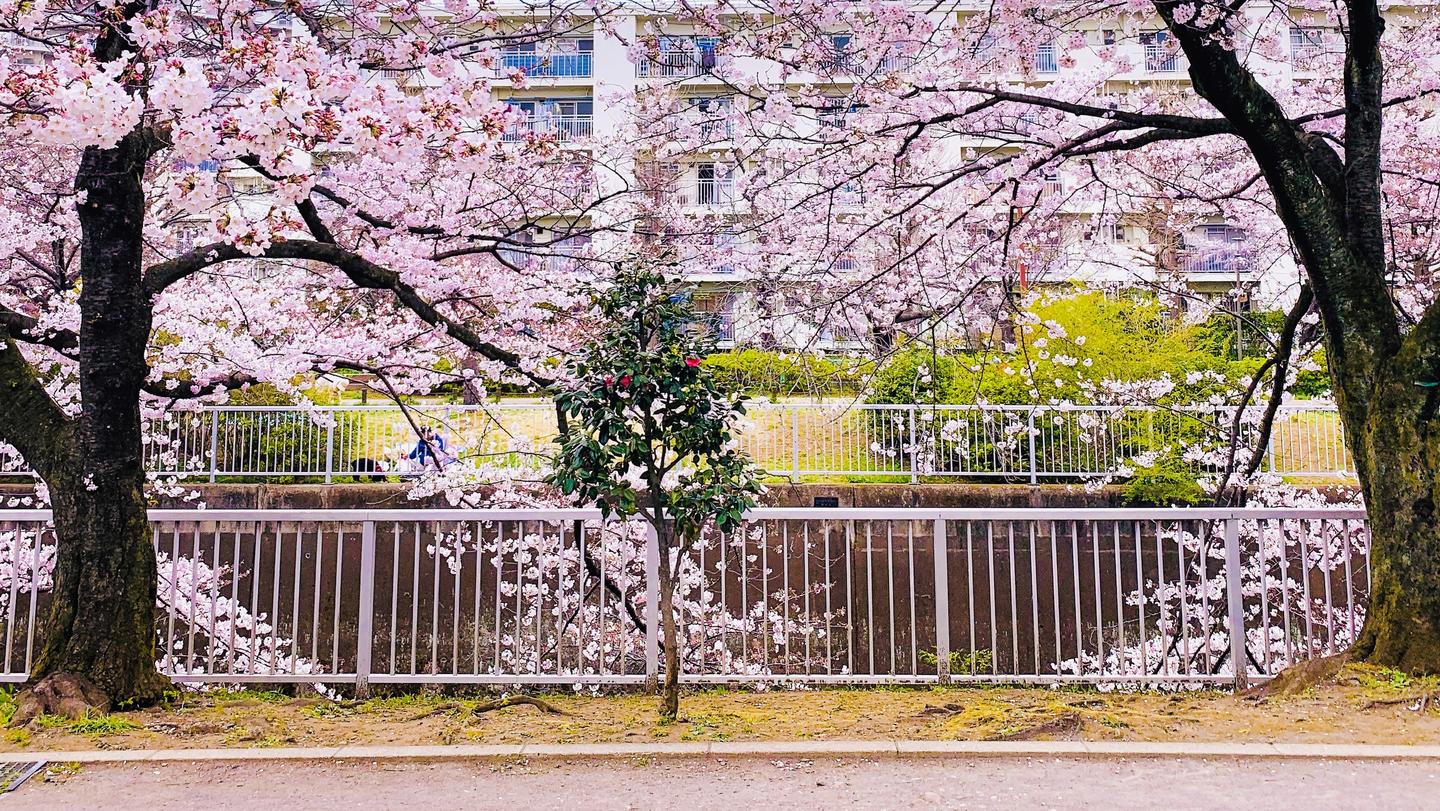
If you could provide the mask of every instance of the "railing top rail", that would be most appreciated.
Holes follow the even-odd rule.
[[[803,508],[773,507],[752,509],[746,517],[753,520],[914,520],[1149,521],[1299,519],[1328,520],[1366,520],[1366,511],[1352,507],[1288,508],[1253,507],[1249,508],[917,508]],[[348,509],[292,510],[276,509],[150,510],[149,519],[160,521],[262,521],[337,522],[486,521],[553,521],[596,520],[603,517],[598,509],[571,508],[527,509]],[[50,510],[0,510],[0,521],[50,521]]]
[[[746,403],[751,410],[791,409],[796,410],[832,410],[889,411],[906,410],[1030,412],[1111,412],[1124,411],[1195,412],[1210,413],[1235,409],[1234,405],[1200,406],[1182,406],[1065,404],[1059,405],[987,404],[864,403],[850,401],[803,403],[752,401]],[[354,411],[397,412],[401,407],[393,404],[349,404],[345,405],[208,405],[192,409],[176,409],[167,413],[228,412],[310,412],[325,413]],[[405,408],[419,413],[442,412],[495,412],[515,410],[553,411],[554,405],[549,402],[506,403],[490,404],[407,404]],[[1281,405],[1279,410],[1337,411],[1334,403],[1315,401],[1293,401]],[[1253,405],[1249,409],[1259,411],[1265,406]]]

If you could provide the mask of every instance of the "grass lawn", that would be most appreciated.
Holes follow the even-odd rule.
[[[1005,688],[907,688],[750,691],[710,690],[687,694],[682,700],[680,723],[657,725],[654,698],[635,694],[601,696],[557,694],[543,696],[568,715],[543,714],[530,706],[516,706],[479,715],[453,711],[476,700],[463,695],[411,694],[360,702],[335,702],[252,690],[181,694],[166,706],[72,721],[44,716],[25,729],[5,729],[0,745],[4,751],[127,748],[325,746],[382,744],[643,742],[647,741],[884,739],[973,740],[1062,739],[1110,740],[1432,744],[1440,741],[1440,678],[1413,679],[1395,672],[1350,665],[1333,680],[1295,696],[1258,699],[1212,691],[1165,693],[1099,692],[1087,689]],[[9,696],[0,701],[0,717],[14,708]]]

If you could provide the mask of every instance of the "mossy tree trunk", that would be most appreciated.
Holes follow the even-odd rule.
[[[155,670],[156,561],[146,514],[141,434],[140,391],[148,371],[145,354],[152,323],[151,301],[143,283],[143,230],[145,199],[141,183],[148,152],[144,131],[136,129],[113,149],[89,148],[84,155],[76,181],[86,200],[77,207],[81,227],[79,380],[82,406],[74,442],[78,458],[72,474],[50,477],[58,544],[56,577],[45,641],[34,676],[40,679],[51,673],[81,673],[118,702],[154,701],[165,684]]]
[[[1333,386],[1369,515],[1372,540],[1373,585],[1367,621],[1353,651],[1356,658],[1419,673],[1440,673],[1440,525],[1434,510],[1440,495],[1440,424],[1436,414],[1440,385],[1440,306],[1433,306],[1409,326],[1390,295],[1384,237],[1381,149],[1384,105],[1384,69],[1380,46],[1385,22],[1375,1],[1358,0],[1345,5],[1347,45],[1344,79],[1343,154],[1288,114],[1225,43],[1227,26],[1240,23],[1224,11],[1198,29],[1190,21],[1192,6],[1177,0],[1154,0],[1156,8],[1184,50],[1195,89],[1220,112],[1221,119],[1188,119],[1156,127],[1159,140],[1220,134],[1241,138],[1258,165],[1307,274],[1324,330]]]
[[[1369,518],[1372,549],[1372,588],[1364,627],[1351,653],[1358,659],[1415,673],[1440,673],[1440,517],[1435,514],[1440,485],[1440,439],[1433,417],[1421,416],[1434,411],[1434,393],[1417,397],[1413,381],[1396,380],[1378,391],[1366,414],[1346,421],[1347,425],[1360,423],[1362,431],[1350,430],[1349,441],[1359,470]]]
[[[33,685],[55,678],[96,686],[109,704],[134,705],[156,701],[169,682],[156,671],[156,559],[146,513],[141,435],[140,394],[147,373],[146,354],[153,308],[143,280],[143,229],[145,202],[141,182],[148,151],[146,131],[138,128],[111,149],[87,148],[77,174],[76,187],[84,195],[77,211],[81,229],[79,302],[81,322],[76,345],[68,348],[77,360],[81,410],[70,418],[54,404],[7,332],[0,358],[0,381],[7,405],[0,417],[0,436],[15,445],[48,485],[58,549],[49,612],[41,626],[41,645],[31,674]],[[73,697],[75,689],[35,691]],[[34,706],[30,712],[51,711],[51,706]]]

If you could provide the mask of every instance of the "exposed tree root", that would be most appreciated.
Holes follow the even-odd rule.
[[[960,704],[948,703],[941,706],[927,706],[916,715],[920,717],[935,716],[951,717],[962,712],[964,708]]]
[[[423,713],[410,717],[409,721],[417,721],[437,714],[462,712],[472,716],[519,705],[527,705],[532,706],[547,714],[563,715],[567,716],[572,714],[542,699],[522,694],[518,694],[471,705],[459,702],[450,702],[439,705]]]
[[[1412,711],[1423,713],[1435,702],[1440,701],[1440,694],[1434,692],[1388,699],[1377,699],[1369,701],[1361,707],[1362,712],[1377,708],[1409,704]]]
[[[41,715],[55,715],[74,720],[97,714],[103,714],[109,711],[110,699],[101,689],[82,675],[61,672],[50,674],[21,692],[16,701],[16,709],[10,720],[11,727],[24,727]]]
[[[1350,653],[1346,651],[1335,655],[1308,660],[1287,668],[1265,683],[1245,692],[1243,697],[1253,700],[1261,700],[1273,696],[1287,696],[1296,695],[1334,678],[1350,660]]]
[[[1078,733],[1083,725],[1083,721],[1079,713],[1069,712],[1055,718],[1015,732],[991,737],[991,741],[1018,741],[1033,740],[1044,735],[1072,735]]]

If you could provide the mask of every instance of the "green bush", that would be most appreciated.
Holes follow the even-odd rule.
[[[1296,379],[1291,388],[1291,392],[1297,399],[1315,399],[1327,397],[1332,394],[1331,382],[1325,350],[1321,348],[1316,350],[1312,358],[1313,362],[1318,368],[1314,369],[1301,369],[1297,372]]]
[[[1235,361],[1209,351],[1214,339],[1200,326],[1177,325],[1154,296],[1111,297],[1097,292],[1040,302],[1024,315],[1014,347],[996,346],[978,351],[957,351],[912,345],[893,355],[875,377],[872,403],[940,402],[945,403],[1036,404],[1094,402],[1096,390],[1104,381],[1135,382],[1169,377],[1176,385],[1160,402],[1179,404],[1199,401],[1215,392],[1231,389],[1236,381],[1248,378],[1259,365],[1257,358]]]
[[[1155,464],[1137,469],[1125,482],[1122,488],[1122,495],[1127,504],[1142,506],[1184,506],[1197,504],[1205,500],[1206,494],[1197,482],[1195,469],[1173,453],[1165,453]]]
[[[1139,294],[1117,297],[1094,292],[1041,300],[1016,320],[1015,345],[966,350],[912,344],[893,355],[874,377],[872,403],[1035,405],[1105,403],[1107,386],[1117,383],[1169,380],[1152,400],[1161,409],[1112,415],[1097,423],[1094,414],[1037,411],[1033,424],[1035,453],[1053,473],[1089,470],[1099,457],[1125,459],[1178,446],[1194,448],[1218,441],[1211,426],[1222,419],[1215,414],[1187,414],[1185,407],[1215,399],[1230,403],[1261,365],[1261,358],[1234,359],[1223,354],[1234,331],[1218,323],[1196,325],[1178,324],[1154,296]],[[953,417],[944,413],[921,425],[920,439],[928,442],[940,466],[952,468],[961,457],[988,463],[998,470],[1028,467],[1030,416],[1021,410],[982,426],[952,426],[947,437],[944,424]],[[1133,476],[1128,495],[1141,502],[1166,503],[1192,502],[1202,496],[1195,482],[1199,471],[1177,457]],[[877,424],[873,435],[893,446],[894,433]]]

